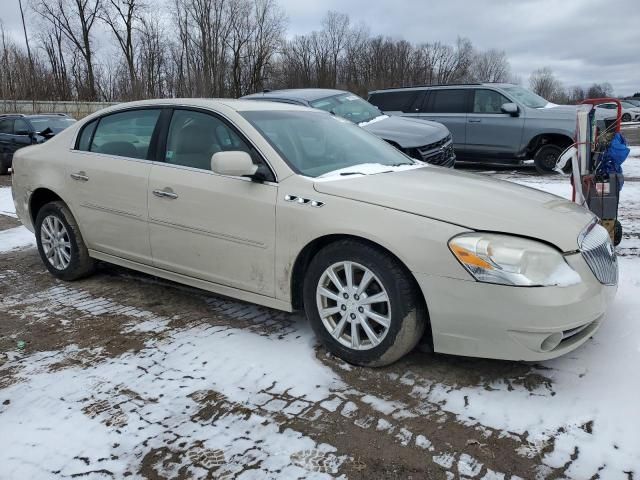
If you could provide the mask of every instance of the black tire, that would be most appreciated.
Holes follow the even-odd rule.
[[[631,120],[631,115],[628,113],[624,113],[621,118],[621,121],[626,122],[632,121]]]
[[[534,164],[539,174],[546,175],[556,173],[554,169],[559,158],[563,151],[562,147],[552,144],[547,144],[540,147],[534,154]]]
[[[421,338],[428,320],[426,307],[409,272],[396,260],[384,252],[365,243],[352,240],[343,240],[331,244],[322,249],[312,260],[307,270],[304,283],[304,302],[306,314],[318,338],[331,353],[350,363],[363,366],[376,367],[388,365],[396,361],[412,350]],[[316,290],[324,272],[330,266],[343,261],[355,262],[368,269],[380,280],[388,294],[390,306],[390,324],[386,335],[377,345],[365,350],[359,350],[345,346],[332,336],[321,319],[316,300]]]
[[[621,243],[622,239],[623,231],[621,223],[617,220],[615,220],[614,227],[614,238],[613,240],[614,246],[617,246]]]
[[[0,175],[7,175],[9,172],[9,163],[6,159],[4,154],[0,154]]]
[[[58,278],[67,281],[72,281],[86,276],[93,272],[95,265],[94,260],[90,257],[76,221],[68,208],[63,202],[56,201],[45,204],[40,210],[37,215],[35,223],[35,231],[38,250],[43,262],[51,274]],[[50,262],[45,253],[42,240],[42,235],[43,223],[46,218],[52,216],[56,217],[65,227],[70,245],[70,260],[66,268],[58,269]]]

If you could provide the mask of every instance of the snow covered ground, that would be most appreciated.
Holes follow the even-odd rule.
[[[567,356],[539,364],[485,361],[416,353],[392,367],[378,370],[354,368],[323,354],[303,318],[212,296],[119,269],[108,270],[82,282],[68,284],[52,280],[39,264],[33,236],[21,226],[0,231],[0,478],[102,478],[143,477],[244,478],[450,478],[515,479],[519,478],[624,479],[640,476],[640,377],[637,372],[640,361],[640,148],[635,147],[625,165],[626,183],[622,192],[620,217],[626,234],[619,248],[620,284],[617,297],[605,323],[590,342]],[[571,189],[565,177],[538,177],[527,172],[483,173],[569,197]],[[14,215],[9,188],[0,188],[0,215]]]

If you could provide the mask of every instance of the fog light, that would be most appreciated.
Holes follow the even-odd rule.
[[[556,332],[556,333],[549,335],[542,343],[540,347],[541,351],[547,352],[551,351],[559,345],[563,338],[562,332]]]

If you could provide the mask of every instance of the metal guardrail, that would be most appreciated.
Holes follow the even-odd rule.
[[[116,104],[118,102],[88,102],[66,101],[42,101],[20,100],[0,100],[0,113],[20,113],[24,114],[45,113],[65,113],[77,119],[82,118],[99,110]]]

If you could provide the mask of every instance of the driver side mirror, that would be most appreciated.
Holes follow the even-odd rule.
[[[518,116],[519,114],[519,107],[514,103],[509,102],[507,103],[502,104],[501,109],[503,113],[509,114],[512,116]]]
[[[211,159],[211,170],[215,173],[226,176],[253,177],[258,170],[258,166],[254,164],[249,154],[243,151],[222,151],[214,154]]]

